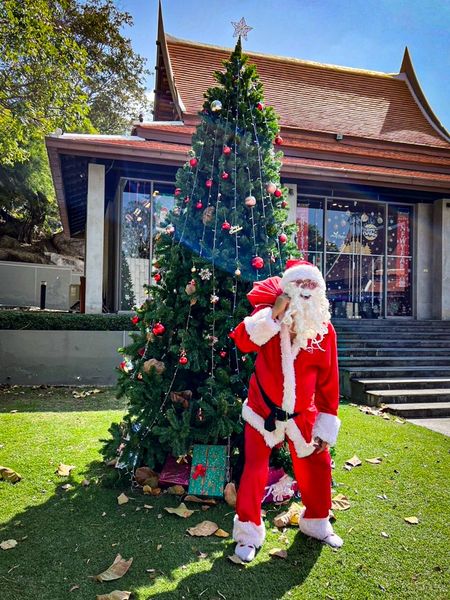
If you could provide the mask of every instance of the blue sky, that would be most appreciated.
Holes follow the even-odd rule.
[[[232,21],[238,21],[243,15],[252,29],[244,46],[246,50],[392,73],[398,73],[405,46],[409,48],[417,77],[434,112],[446,128],[450,130],[450,0],[217,0],[163,0],[163,12],[166,32],[180,38],[228,47],[234,46]],[[132,40],[134,49],[148,59],[148,67],[153,70],[156,54],[157,0],[116,0],[117,6],[131,13],[134,18],[134,26],[124,31]],[[148,81],[148,88],[153,91],[154,81],[152,75]]]

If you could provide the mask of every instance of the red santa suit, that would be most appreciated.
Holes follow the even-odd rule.
[[[265,527],[261,520],[261,504],[267,480],[270,453],[272,448],[287,438],[291,453],[294,472],[305,508],[301,519],[307,526],[307,533],[321,539],[334,534],[327,517],[331,506],[331,460],[328,450],[318,453],[312,442],[316,436],[332,445],[336,442],[340,421],[337,416],[339,392],[336,334],[332,324],[328,323],[319,343],[309,344],[307,349],[300,349],[298,342],[292,343],[288,326],[272,318],[272,306],[259,305],[252,314],[236,327],[231,335],[241,352],[256,352],[255,371],[250,380],[248,398],[243,405],[242,416],[245,421],[245,465],[238,491],[233,537],[239,543],[261,547],[265,536]],[[305,277],[317,279],[321,286],[325,286],[321,273],[317,268],[303,261],[295,261],[294,266],[287,270],[280,283],[282,290],[284,283]],[[287,413],[283,419],[271,424],[268,418],[271,411],[263,396]]]

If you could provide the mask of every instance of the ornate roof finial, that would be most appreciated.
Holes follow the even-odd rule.
[[[237,37],[242,36],[246,41],[247,39],[247,35],[253,28],[248,26],[245,21],[245,17],[242,17],[239,22],[232,22],[232,24],[235,30],[233,36],[233,37]]]

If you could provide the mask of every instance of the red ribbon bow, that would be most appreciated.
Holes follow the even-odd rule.
[[[206,473],[206,466],[202,464],[197,464],[195,468],[195,470],[192,476],[194,478],[192,479],[197,479],[199,477],[205,477]]]

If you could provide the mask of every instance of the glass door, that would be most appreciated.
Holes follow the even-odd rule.
[[[387,286],[386,313],[388,317],[412,316],[412,227],[413,207],[403,205],[388,205],[387,251]]]
[[[336,318],[377,318],[384,316],[384,275],[386,214],[386,205],[374,202],[348,200],[328,199],[326,205],[325,223],[326,253],[325,275],[332,314]]]

